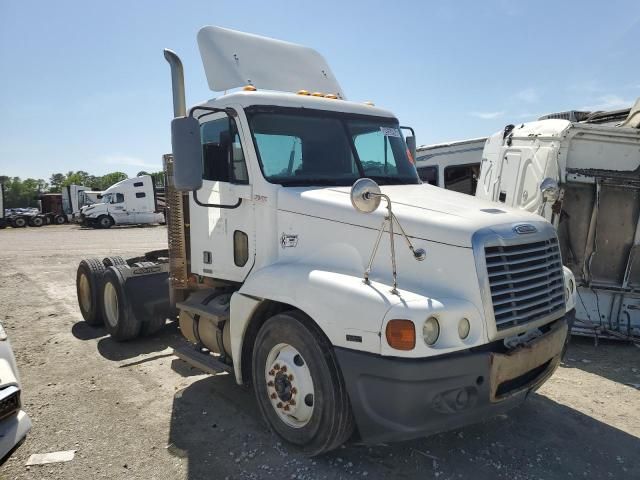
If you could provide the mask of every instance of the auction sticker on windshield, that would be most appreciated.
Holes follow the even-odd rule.
[[[391,137],[399,137],[401,136],[399,130],[395,128],[387,127],[380,127],[380,129],[384,136]]]

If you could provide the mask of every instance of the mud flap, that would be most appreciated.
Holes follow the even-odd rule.
[[[147,322],[158,316],[162,316],[167,319],[170,313],[169,290],[169,275],[167,270],[162,264],[150,267],[134,267],[127,270],[127,276],[125,282],[125,287],[127,298],[131,299],[132,307],[135,315],[143,322]]]

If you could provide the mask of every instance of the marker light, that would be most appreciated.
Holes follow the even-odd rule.
[[[412,350],[415,346],[416,337],[414,323],[409,320],[396,319],[388,321],[386,328],[386,336],[388,344],[394,349],[403,350]]]
[[[423,338],[426,344],[430,346],[436,343],[438,339],[440,331],[439,322],[435,317],[429,317],[425,322],[423,326]]]
[[[338,98],[337,95],[333,94],[327,94],[323,97],[330,99],[336,99]]]
[[[243,87],[243,91],[256,91],[256,87],[252,85],[247,85]]]
[[[459,321],[458,326],[458,332],[459,336],[461,339],[465,339],[468,337],[470,330],[470,323],[468,319],[467,318],[463,318]]]
[[[371,106],[375,106],[375,104],[371,101],[364,101],[366,102],[362,102],[366,105]]]
[[[298,95],[305,95],[307,96],[311,94],[306,90],[302,89],[297,92]]]
[[[314,92],[310,95],[312,96],[317,97],[322,97],[325,95],[321,92]]]

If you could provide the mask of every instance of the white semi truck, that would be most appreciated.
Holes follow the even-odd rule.
[[[109,228],[115,225],[156,224],[165,222],[164,201],[156,190],[153,179],[150,175],[144,175],[137,177],[123,180],[111,186],[101,193],[101,198],[98,202],[82,207],[80,217],[82,222],[95,228]]]
[[[576,322],[572,333],[640,341],[640,100],[634,108],[611,112],[563,112],[546,116],[537,121],[507,127],[489,138],[484,149],[479,183],[475,196],[524,211],[538,213],[556,226],[564,262],[573,272],[577,280]]]
[[[157,331],[168,317],[178,318],[180,329],[192,346],[175,351],[181,358],[206,370],[229,370],[239,384],[252,384],[260,410],[272,429],[288,442],[314,455],[339,447],[356,429],[363,442],[375,442],[413,438],[467,425],[515,407],[552,375],[560,361],[574,309],[573,275],[563,268],[555,228],[538,216],[421,183],[408,153],[415,149],[415,138],[402,136],[398,121],[391,112],[368,104],[348,101],[326,62],[314,49],[216,27],[203,27],[197,37],[210,89],[227,93],[186,111],[182,65],[175,52],[164,51],[171,66],[175,117],[172,123],[172,155],[165,156],[169,249],[126,260],[119,257],[84,259],[78,267],[76,284],[80,309],[87,323],[104,326],[115,340],[126,340]]]
[[[423,182],[474,196],[478,179],[482,154],[487,138],[483,137],[459,141],[419,146],[416,151],[416,168],[419,176]]]

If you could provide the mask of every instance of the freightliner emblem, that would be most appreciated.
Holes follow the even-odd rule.
[[[521,234],[527,234],[536,233],[537,231],[536,227],[530,224],[522,224],[514,227],[513,229],[516,233]]]

